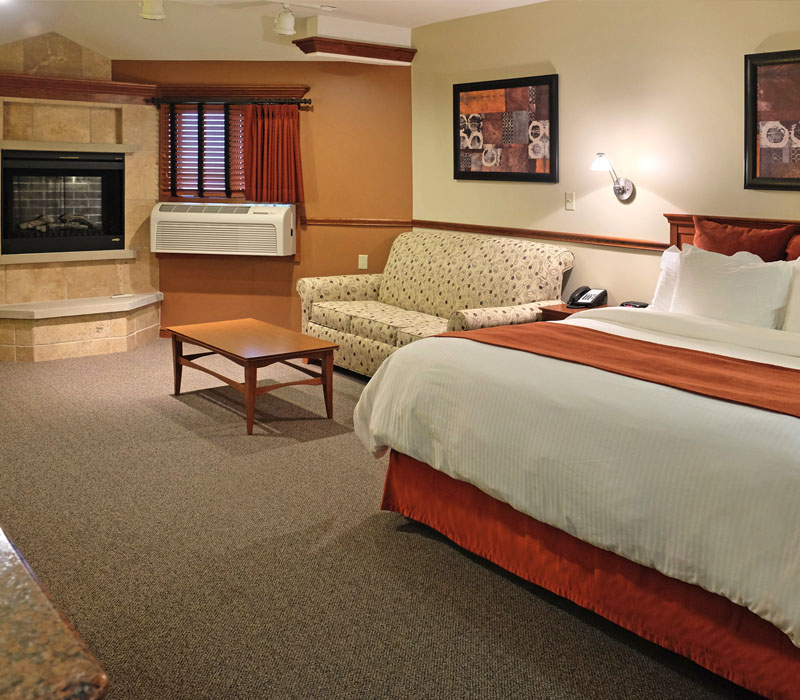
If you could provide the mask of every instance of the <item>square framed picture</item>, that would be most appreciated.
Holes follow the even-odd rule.
[[[558,182],[558,75],[552,75],[458,84],[453,86],[453,128],[454,178],[458,180],[490,180]]]
[[[745,188],[760,189],[800,190],[800,50],[745,55]]]

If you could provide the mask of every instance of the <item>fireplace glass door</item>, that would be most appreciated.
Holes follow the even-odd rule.
[[[35,253],[122,249],[124,245],[124,158],[123,154],[3,151],[2,163],[2,254]]]

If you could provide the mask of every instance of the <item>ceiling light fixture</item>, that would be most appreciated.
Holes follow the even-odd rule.
[[[598,152],[590,168],[593,171],[608,171],[612,179],[614,192],[616,196],[620,201],[624,202],[630,199],[634,193],[634,185],[629,179],[617,177],[616,173],[607,157],[603,152]]]
[[[274,23],[274,32],[279,35],[291,36],[296,34],[295,27],[295,17],[288,5],[284,3],[280,12],[276,17]]]
[[[164,7],[164,0],[143,0],[140,4],[141,10],[140,15],[143,19],[150,20],[162,20],[166,18]]]

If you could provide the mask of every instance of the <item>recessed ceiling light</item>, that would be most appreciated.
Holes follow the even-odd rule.
[[[319,6],[320,11],[321,10],[331,12],[331,11],[335,11],[338,7],[331,5],[327,4],[323,4]]]
[[[140,15],[143,19],[150,20],[162,20],[166,18],[166,15],[164,9],[164,0],[142,0],[140,3]]]

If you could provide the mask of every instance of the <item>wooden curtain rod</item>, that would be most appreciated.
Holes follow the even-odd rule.
[[[159,107],[164,104],[170,105],[185,104],[225,104],[229,105],[258,104],[272,105],[285,104],[308,105],[312,105],[312,100],[305,98],[250,98],[228,99],[196,97],[178,97],[174,98],[164,97],[156,97],[151,100],[153,104]]]

